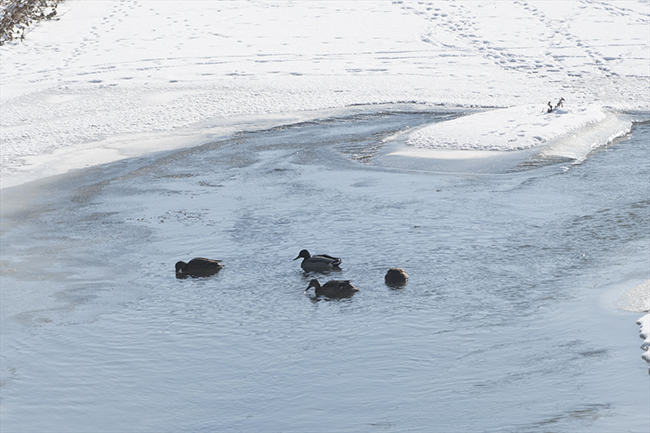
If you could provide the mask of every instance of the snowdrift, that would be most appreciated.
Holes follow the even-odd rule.
[[[543,105],[526,105],[480,112],[437,123],[406,133],[406,137],[400,137],[379,160],[379,165],[450,171],[498,172],[520,166],[533,159],[550,161],[567,160],[581,163],[592,150],[607,144],[630,131],[633,122],[624,115],[608,111],[600,106],[592,105],[582,108],[569,108],[559,107],[550,112]]]

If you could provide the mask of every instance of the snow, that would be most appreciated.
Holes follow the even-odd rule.
[[[626,311],[635,312],[641,312],[650,313],[650,280],[646,280],[637,286],[624,293],[620,298],[617,303],[618,308]],[[639,335],[644,341],[640,347],[644,351],[642,358],[650,364],[650,314],[646,314],[636,321],[640,328]]]
[[[28,33],[24,42],[11,42],[0,48],[0,83],[1,136],[0,177],[2,188],[78,168],[157,151],[191,146],[258,122],[283,122],[323,115],[319,110],[337,109],[354,105],[404,102],[451,107],[502,108],[418,131],[410,141],[417,148],[521,150],[565,136],[580,128],[606,121],[613,111],[629,110],[650,111],[650,4],[637,1],[523,1],[510,2],[476,1],[419,2],[267,1],[178,2],[125,0],[88,2],[69,0],[59,6],[59,21],[41,23]],[[542,114],[547,101],[565,97],[565,112]],[[620,125],[608,131],[609,137],[620,133]],[[448,141],[436,135],[443,131]]]
[[[591,124],[604,120],[607,116],[601,107],[592,105],[582,109],[566,110],[560,107],[547,114],[546,106],[518,106],[505,109],[497,109],[436,124],[424,128],[412,134],[406,143],[420,148],[467,150],[521,150],[530,148],[560,137]]]
[[[646,314],[637,321],[637,323],[640,327],[640,336],[644,341],[641,347],[644,351],[642,358],[650,364],[650,314]],[[649,372],[650,374],[650,367]]]

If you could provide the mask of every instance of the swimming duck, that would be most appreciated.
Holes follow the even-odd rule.
[[[390,286],[399,287],[406,285],[408,278],[408,274],[403,270],[405,269],[399,268],[394,267],[390,268],[385,276],[385,284]]]
[[[305,291],[305,294],[310,288],[314,287],[316,296],[325,296],[331,298],[351,297],[355,293],[360,290],[351,284],[350,280],[333,280],[329,281],[322,286],[317,279],[312,279],[309,284],[309,285]]]
[[[319,272],[328,271],[339,267],[342,260],[339,258],[332,257],[328,255],[317,255],[311,256],[309,252],[304,248],[295,259],[304,258],[301,264],[301,268],[305,271],[314,271]]]
[[[195,277],[205,277],[210,276],[220,271],[224,267],[219,260],[216,260],[204,258],[194,258],[187,263],[183,261],[177,262],[175,266],[177,278],[184,278],[188,276]]]

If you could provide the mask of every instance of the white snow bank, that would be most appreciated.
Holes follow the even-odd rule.
[[[640,318],[637,323],[640,327],[640,337],[644,339],[644,343],[640,347],[646,352],[641,356],[646,362],[650,363],[650,314],[646,314],[646,315]],[[650,367],[649,372],[650,374]]]
[[[180,9],[177,2],[95,1],[68,0],[59,6],[59,20],[33,26],[24,42],[14,41],[0,48],[0,124],[0,187],[19,184],[25,172],[36,178],[96,163],[98,159],[67,161],[58,154],[64,147],[71,157],[79,149],[110,149],[116,136],[124,145],[117,151],[101,152],[113,159],[155,149],[170,149],[169,138],[182,130],[187,140],[178,140],[179,146],[201,143],[204,127],[238,116],[285,115],[293,112],[339,108],[353,105],[404,102],[467,107],[509,107],[546,102],[546,98],[563,96],[575,106],[597,104],[623,110],[649,110],[649,47],[647,3],[634,1],[493,2],[487,1],[415,2],[265,1],[185,1]],[[141,146],[141,135],[160,135],[162,143],[149,140]],[[51,154],[50,164],[34,164],[31,157],[47,160]]]
[[[618,306],[623,309],[628,311],[645,312],[650,312],[650,279],[623,294],[618,301]],[[641,346],[644,351],[642,358],[650,364],[650,314],[646,314],[635,322],[640,326],[640,338],[645,339]]]
[[[405,144],[422,149],[469,150],[474,151],[509,151],[529,149],[566,136],[586,127],[606,120],[609,116],[601,107],[590,105],[584,108],[570,109],[558,108],[547,114],[546,107],[538,105],[527,105],[478,113],[448,121],[437,123],[413,132]]]
[[[640,337],[644,339],[644,342],[641,347],[647,351],[650,349],[650,314],[646,314],[646,315],[640,318],[637,322],[640,326]],[[643,357],[650,363],[650,354],[646,353]]]

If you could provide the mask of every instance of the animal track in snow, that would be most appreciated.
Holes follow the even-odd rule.
[[[433,26],[422,38],[423,42],[454,49],[473,52],[504,69],[542,76],[551,76],[557,74],[572,76],[593,75],[606,78],[617,74],[611,68],[612,64],[620,60],[617,56],[607,56],[594,47],[600,45],[592,43],[585,44],[577,32],[572,30],[579,18],[580,10],[567,10],[568,16],[555,13],[555,18],[548,15],[536,5],[523,0],[513,2],[522,12],[513,14],[512,4],[507,6],[513,23],[511,26],[503,26],[503,17],[500,9],[503,5],[492,2],[475,2],[458,4],[435,2],[421,2],[417,4],[401,4],[401,7],[431,22]],[[584,2],[590,13],[598,13],[602,10],[617,16],[634,12],[616,7],[604,6],[596,2]]]

